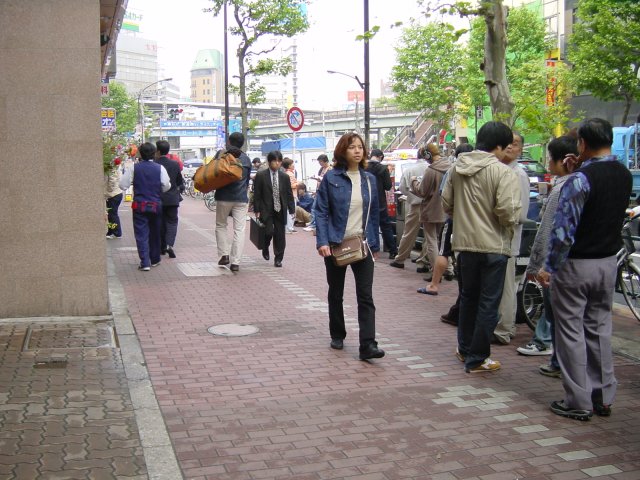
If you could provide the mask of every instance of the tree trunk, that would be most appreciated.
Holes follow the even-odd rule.
[[[482,2],[482,8],[487,29],[484,48],[485,52],[484,65],[485,83],[490,100],[493,115],[495,120],[501,121],[512,127],[513,110],[515,106],[510,94],[509,86],[506,74],[506,48],[507,44],[506,27],[507,8],[503,6],[502,0],[487,0]]]
[[[630,95],[625,95],[625,105],[623,113],[621,122],[621,126],[626,126],[627,120],[629,113],[632,101],[632,99]]]

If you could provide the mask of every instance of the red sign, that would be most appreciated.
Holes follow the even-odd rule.
[[[348,102],[364,101],[364,91],[360,90],[358,91],[349,91],[348,94]]]
[[[297,107],[291,107],[287,113],[286,119],[288,124],[289,128],[295,132],[300,131],[304,124],[304,115],[301,109]]]

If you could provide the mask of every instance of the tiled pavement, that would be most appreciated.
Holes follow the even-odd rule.
[[[456,285],[444,282],[438,298],[414,293],[424,283],[408,261],[404,271],[389,268],[384,258],[376,266],[374,293],[379,341],[388,356],[370,363],[358,361],[355,297],[350,274],[345,299],[349,330],[343,352],[329,349],[324,269],[309,232],[287,235],[288,245],[282,270],[265,261],[247,239],[243,261],[237,275],[216,265],[213,215],[198,200],[184,200],[175,260],[163,258],[162,265],[148,273],[138,272],[127,204],[121,208],[126,239],[110,241],[107,248],[117,276],[111,279],[116,329],[125,361],[121,361],[116,349],[107,349],[108,369],[91,357],[97,349],[81,348],[66,369],[33,369],[34,353],[20,352],[18,329],[27,324],[0,324],[0,334],[11,338],[1,357],[0,478],[145,478],[145,464],[140,455],[142,445],[150,478],[180,479],[180,474],[159,466],[161,460],[171,466],[171,450],[160,440],[153,456],[154,439],[162,437],[161,413],[184,478],[201,480],[288,479],[302,480],[339,479],[385,480],[400,479],[640,479],[640,368],[633,356],[640,344],[640,323],[616,314],[616,330],[623,332],[620,342],[628,356],[615,356],[619,392],[612,417],[581,422],[560,418],[549,412],[548,403],[562,397],[561,382],[536,373],[544,358],[519,356],[514,349],[529,340],[532,332],[522,324],[512,346],[495,347],[493,357],[503,362],[503,370],[492,374],[466,375],[454,355],[455,329],[438,321],[454,299]],[[111,451],[109,471],[91,474],[88,465],[69,463],[74,459],[55,437],[80,441],[86,450],[74,453],[85,462]],[[230,323],[259,327],[259,333],[243,337],[215,336],[207,332],[208,327]],[[79,389],[82,384],[83,397],[65,393],[70,411],[53,410],[60,388]],[[62,426],[77,427],[72,433],[47,430],[51,414]],[[14,468],[38,468],[40,476],[16,474]],[[156,397],[138,395],[138,386],[150,392],[145,365]],[[129,470],[124,471],[117,462],[126,447]],[[144,358],[125,349],[139,340]],[[24,441],[27,421],[37,433]],[[90,434],[103,435],[102,444],[91,444]],[[58,469],[45,470],[48,461],[58,461]],[[141,433],[132,428],[132,410]],[[126,323],[130,314],[135,330]]]

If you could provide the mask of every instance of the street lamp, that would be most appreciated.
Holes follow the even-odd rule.
[[[166,78],[161,80],[154,82],[146,86],[139,92],[138,97],[138,109],[141,127],[141,143],[145,143],[144,106],[144,99],[142,95],[147,89],[157,84],[167,81],[171,81],[173,78]]]
[[[368,148],[369,138],[369,118],[370,114],[369,109],[368,94],[367,96],[368,91],[367,84],[359,79],[358,76],[353,76],[340,71],[327,70],[327,73],[332,74],[336,74],[345,76],[353,79],[357,82],[361,89],[363,89],[365,94],[364,97],[364,114],[365,118],[364,123],[364,128],[365,144]],[[356,117],[357,115],[357,109],[356,111]]]
[[[369,149],[370,123],[370,103],[369,52],[369,42],[368,38],[369,26],[369,0],[364,0],[364,72],[364,83],[356,76],[352,76],[342,72],[327,70],[327,73],[343,75],[354,79],[359,83],[360,88],[364,90],[364,126],[365,146]]]

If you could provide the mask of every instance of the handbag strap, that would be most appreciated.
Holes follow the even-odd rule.
[[[367,184],[368,184],[369,200],[366,218],[364,220],[363,235],[365,242],[366,240],[366,230],[368,223],[370,212],[371,200],[372,202],[371,195],[371,191],[370,180],[368,176],[366,176]],[[363,173],[366,175],[366,172]]]

